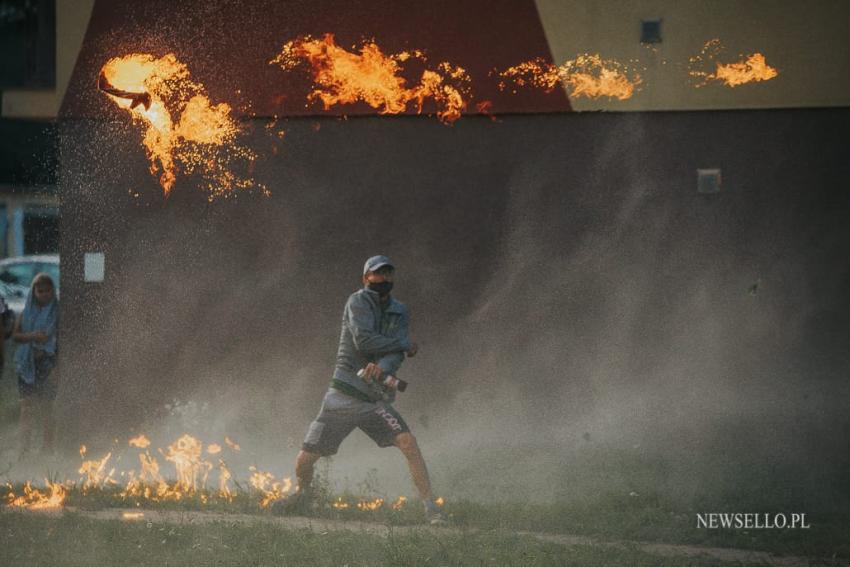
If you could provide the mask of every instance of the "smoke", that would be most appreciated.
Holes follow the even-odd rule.
[[[271,197],[250,196],[212,205],[183,177],[164,204],[133,132],[115,125],[68,121],[63,126],[63,355],[68,368],[58,402],[67,448],[86,443],[108,447],[114,438],[143,432],[167,445],[186,429],[209,444],[230,436],[244,448],[229,466],[238,479],[252,463],[279,476],[290,475],[295,454],[331,378],[344,299],[357,288],[364,258],[387,253],[398,265],[397,296],[412,309],[412,335],[422,350],[401,369],[411,386],[396,403],[425,451],[440,494],[455,498],[575,499],[603,493],[660,492],[687,500],[703,495],[760,490],[764,502],[781,501],[788,494],[834,496],[846,471],[846,424],[840,405],[848,362],[837,336],[849,317],[841,285],[849,275],[834,262],[846,244],[832,186],[840,171],[834,154],[820,155],[822,175],[807,185],[823,199],[799,192],[809,155],[788,155],[780,136],[764,135],[815,117],[790,113],[655,114],[505,117],[500,124],[469,118],[449,128],[416,119],[325,121],[317,132],[307,121],[290,121],[281,151],[258,166],[255,175],[273,192]],[[355,431],[328,468],[337,486],[354,485],[373,474],[386,492],[412,494],[403,457],[396,451],[379,449]],[[696,194],[695,168],[720,164],[728,181],[719,195]],[[105,252],[108,278],[102,285],[83,282],[81,255],[94,250]],[[270,143],[259,126],[251,135],[256,150]]]

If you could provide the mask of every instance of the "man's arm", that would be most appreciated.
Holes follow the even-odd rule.
[[[407,331],[394,337],[385,336],[374,330],[375,326],[375,321],[373,313],[365,298],[353,294],[346,306],[346,320],[352,335],[357,350],[366,355],[378,355],[386,353],[398,353],[403,356],[404,352],[411,350],[411,344],[407,336]]]
[[[380,380],[387,375],[396,375],[398,372],[405,358],[405,352],[399,351],[387,353],[378,353],[378,360],[374,363],[369,363],[366,367],[366,373],[364,377],[365,381]],[[406,352],[408,357],[414,356],[418,349],[417,345],[409,340],[409,314],[405,311],[401,317],[398,325],[393,332],[393,337],[407,339],[411,346]]]

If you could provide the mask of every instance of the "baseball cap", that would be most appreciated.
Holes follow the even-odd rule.
[[[370,272],[376,271],[382,267],[387,266],[394,269],[393,264],[387,256],[379,255],[371,257],[365,262],[363,272],[364,275]]]

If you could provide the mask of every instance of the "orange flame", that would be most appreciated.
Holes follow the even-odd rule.
[[[173,187],[180,169],[187,174],[198,172],[203,176],[210,200],[218,196],[226,196],[237,190],[257,186],[267,195],[267,189],[249,178],[241,178],[229,170],[236,159],[252,162],[257,156],[253,151],[235,142],[239,129],[231,115],[231,107],[225,103],[213,105],[205,93],[203,85],[192,80],[187,67],[171,53],[157,59],[151,55],[137,53],[111,59],[102,67],[98,87],[120,107],[129,111],[134,121],[146,125],[143,141],[150,163],[151,174],[157,176],[166,198]]]
[[[407,498],[404,496],[399,496],[397,500],[392,504],[392,508],[395,510],[401,510],[406,504]]]
[[[107,463],[113,454],[110,452],[100,460],[89,460],[83,462],[78,472],[84,476],[82,490],[85,492],[92,489],[101,487],[108,482],[116,483],[111,477],[115,469],[112,469],[108,474],[104,472]]]
[[[219,496],[228,500],[228,501],[232,500],[233,495],[229,487],[228,482],[232,479],[232,475],[223,460],[219,460]]]
[[[373,511],[378,509],[382,507],[384,503],[384,499],[380,498],[376,498],[376,499],[369,501],[364,500],[357,503],[357,508],[362,511]]]
[[[232,451],[239,452],[240,450],[240,445],[230,439],[229,437],[225,436],[225,442]]]
[[[206,450],[208,454],[213,455],[218,454],[221,452],[222,448],[219,444],[211,444],[209,445],[208,445]]]
[[[205,485],[208,473],[212,467],[211,463],[201,460],[202,442],[186,433],[170,446],[164,455],[166,459],[174,464],[177,476],[177,485],[186,491],[194,492]]]
[[[131,446],[139,448],[145,448],[149,447],[151,443],[149,439],[145,435],[141,434],[138,436],[130,439],[128,443]]]
[[[273,502],[281,498],[291,491],[292,485],[290,478],[285,478],[280,481],[276,481],[274,475],[268,472],[260,471],[255,466],[250,466],[248,470],[252,473],[249,482],[254,489],[261,493],[260,508],[266,508]]]
[[[332,503],[332,507],[335,509],[345,509],[349,508],[349,504],[340,496]]]
[[[49,494],[32,487],[31,483],[27,482],[23,488],[23,494],[19,496],[10,491],[6,496],[8,506],[33,510],[54,509],[61,509],[67,496],[67,491],[64,485],[60,483],[55,483],[45,480],[46,485],[50,490]]]
[[[592,98],[606,97],[624,100],[631,98],[642,82],[641,77],[626,66],[616,61],[603,59],[599,54],[583,54],[574,59],[557,66],[540,58],[511,67],[498,74],[503,80],[499,85],[502,90],[507,88],[506,80],[512,81],[514,93],[520,87],[530,87],[542,89],[547,92],[554,90],[560,82],[565,84],[571,98],[583,97]]]
[[[406,111],[412,102],[416,105],[417,113],[421,113],[425,100],[432,99],[437,107],[437,116],[443,123],[451,123],[458,119],[465,108],[470,89],[470,79],[464,69],[446,62],[439,63],[435,69],[424,69],[418,84],[411,87],[403,76],[404,64],[414,61],[424,64],[426,60],[424,53],[417,51],[386,55],[374,41],[363,42],[357,54],[336,45],[333,34],[326,34],[321,40],[307,36],[288,42],[282,46],[281,52],[268,63],[279,65],[284,71],[291,71],[305,61],[309,62],[313,75],[314,89],[308,96],[309,101],[321,100],[325,111],[336,105],[364,102],[382,114],[398,114]]]
[[[704,86],[712,81],[720,82],[729,87],[733,88],[747,83],[771,80],[779,75],[779,71],[768,65],[764,55],[757,52],[749,55],[739,61],[726,64],[714,61],[715,65],[715,72],[707,72],[698,68],[702,63],[712,61],[717,58],[724,49],[719,39],[712,39],[704,45],[699,55],[690,58],[691,69],[689,73],[692,77],[702,79],[696,86],[698,88]]]

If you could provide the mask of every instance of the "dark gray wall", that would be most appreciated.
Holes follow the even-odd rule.
[[[850,110],[825,110],[506,116],[499,119],[464,118],[450,128],[426,118],[372,118],[288,122],[283,143],[268,135],[260,123],[248,126],[247,142],[262,156],[253,173],[273,191],[270,198],[247,194],[209,204],[190,178],[180,178],[167,204],[148,171],[138,132],[129,124],[66,120],[62,124],[62,353],[66,379],[61,392],[69,441],[161,419],[161,407],[174,397],[207,399],[223,418],[300,435],[314,413],[332,371],[343,302],[357,286],[365,257],[384,252],[397,262],[397,296],[409,305],[421,354],[402,369],[412,385],[404,397],[409,412],[491,432],[501,439],[544,443],[585,432],[615,438],[639,437],[696,451],[697,441],[720,435],[736,439],[741,451],[767,446],[805,458],[826,458],[839,470],[847,471],[848,328],[850,173],[845,159]],[[82,253],[105,251],[108,275],[104,284],[82,283]],[[696,168],[722,167],[724,191],[713,196],[696,193]],[[522,432],[509,429],[515,423],[535,424]]]

